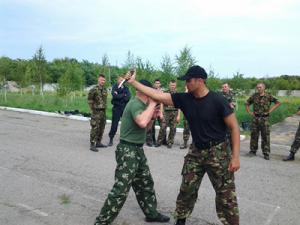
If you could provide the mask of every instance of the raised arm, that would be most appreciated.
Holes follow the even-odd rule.
[[[135,80],[136,72],[132,75],[128,72],[125,77],[131,85],[135,87],[135,88],[151,98],[158,102],[164,103],[164,104],[173,106],[174,105],[170,93],[165,93],[161,92],[149,87],[147,87]]]

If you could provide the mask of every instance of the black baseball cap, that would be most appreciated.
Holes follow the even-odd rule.
[[[143,79],[139,81],[140,83],[148,87],[153,88],[152,84],[147,80]]]
[[[178,77],[178,80],[187,80],[193,78],[198,78],[207,79],[207,74],[205,70],[201,67],[197,65],[193,66],[189,68],[184,76]]]

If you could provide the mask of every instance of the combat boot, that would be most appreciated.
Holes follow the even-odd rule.
[[[183,145],[180,146],[180,149],[186,149],[187,147],[187,141],[184,141]]]
[[[91,144],[90,146],[90,150],[94,152],[98,152],[98,150],[95,145]]]
[[[110,138],[110,140],[108,144],[108,146],[112,146],[113,144],[113,138]]]
[[[187,218],[183,218],[181,219],[177,219],[177,220],[174,225],[185,225],[186,219]]]
[[[164,215],[160,213],[158,213],[158,215],[154,218],[147,217],[145,218],[146,222],[156,222],[165,223],[169,221],[170,219],[169,217]]]
[[[106,148],[107,146],[103,144],[100,142],[101,143],[97,143],[96,146],[98,148]]]
[[[291,152],[290,153],[287,157],[283,158],[283,161],[294,161],[295,159],[295,155],[294,157],[295,153]]]
[[[167,146],[168,149],[171,149],[172,147],[172,143],[168,143]]]

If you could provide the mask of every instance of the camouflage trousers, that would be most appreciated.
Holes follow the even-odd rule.
[[[295,136],[293,143],[291,146],[291,148],[290,152],[294,153],[295,154],[298,150],[300,147],[300,123],[299,121],[299,125],[297,130]]]
[[[153,121],[152,127],[148,130],[147,129],[146,138],[146,143],[150,144],[154,144],[156,143],[155,132],[156,134],[155,129],[156,121],[158,121],[160,126],[161,126],[162,122],[163,121],[159,118],[157,118],[157,119]]]
[[[270,153],[270,131],[268,117],[253,117],[251,127],[251,132],[250,149],[252,152],[256,152],[258,149],[258,142],[259,136],[261,133],[261,145],[262,151],[264,155],[269,155]]]
[[[146,217],[153,218],[157,217],[158,214],[157,209],[157,202],[155,193],[154,188],[154,184],[143,148],[139,146],[120,143],[116,149],[116,158],[117,164],[115,172],[115,182],[112,189],[109,194],[103,206],[99,215],[96,219],[95,225],[107,225],[111,224],[118,214],[126,200],[131,187],[132,187],[134,191],[139,205]]]
[[[188,122],[184,117],[183,123],[184,123],[183,138],[184,142],[187,142],[189,140],[190,134],[190,130]]]
[[[235,188],[234,178],[234,174],[228,171],[228,167],[231,159],[230,149],[227,148],[226,141],[208,149],[200,150],[194,147],[190,149],[188,154],[186,155],[182,171],[182,181],[179,194],[176,203],[175,218],[187,218],[192,212],[198,196],[198,192],[202,179],[206,172],[212,184],[216,194],[215,200],[217,215],[221,222],[225,225],[239,225],[239,213]]]
[[[175,111],[165,111],[164,114],[164,121],[162,121],[161,126],[159,132],[157,143],[160,144],[162,144],[165,137],[166,137],[166,132],[168,126],[170,129],[169,136],[168,134],[167,144],[171,144],[171,146],[174,142],[174,140],[176,132],[176,127],[177,123],[176,120],[178,112],[174,110]]]
[[[101,143],[105,127],[106,123],[106,111],[104,110],[100,110],[96,112],[94,112],[92,113],[90,121],[91,128],[90,135],[90,141],[91,145],[96,145],[97,143]]]

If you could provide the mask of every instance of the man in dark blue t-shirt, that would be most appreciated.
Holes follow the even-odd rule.
[[[197,199],[199,188],[204,174],[207,173],[216,193],[216,208],[217,214],[221,222],[225,225],[239,225],[239,214],[234,181],[234,174],[240,167],[239,151],[240,151],[239,127],[234,113],[228,102],[221,94],[210,91],[206,86],[207,73],[201,66],[193,66],[188,69],[185,75],[178,79],[185,80],[188,91],[188,93],[160,93],[139,83],[135,79],[136,73],[131,76],[128,72],[126,77],[131,84],[137,89],[155,100],[163,103],[167,105],[172,105],[181,110],[189,123],[194,144],[186,156],[182,171],[182,183],[180,188],[180,192],[177,198],[175,211],[176,225],[184,225],[187,218],[192,212]],[[232,151],[225,140],[227,129],[231,132]]]

